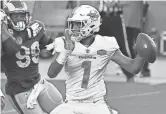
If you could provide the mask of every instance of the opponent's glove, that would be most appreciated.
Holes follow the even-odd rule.
[[[36,22],[34,23],[27,28],[28,36],[29,38],[33,38],[36,37],[41,30],[43,28],[38,24],[40,23]]]
[[[64,64],[66,61],[68,57],[72,52],[74,50],[75,44],[74,42],[70,40],[71,35],[69,30],[67,29],[65,29],[65,37],[66,38],[62,37],[63,41],[63,44],[61,40],[58,40],[58,38],[55,39],[54,42],[46,46],[47,51],[48,50],[52,50],[53,49],[52,55],[53,53],[53,56],[56,52],[60,52],[57,58],[56,59],[59,64]]]

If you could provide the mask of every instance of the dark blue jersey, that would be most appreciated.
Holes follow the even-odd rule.
[[[29,24],[30,27],[33,23],[37,23],[40,25],[41,29],[37,36],[33,38],[28,38],[27,31],[15,32],[13,34],[14,40],[11,38],[9,38],[2,43],[3,52],[4,52],[3,58],[2,61],[5,67],[5,73],[7,77],[6,92],[8,94],[16,94],[30,89],[31,88],[39,81],[40,77],[38,65],[39,59],[40,47],[44,47],[40,45],[45,45],[48,43],[49,39],[45,34],[45,29],[43,23],[42,23],[39,21],[34,21]]]

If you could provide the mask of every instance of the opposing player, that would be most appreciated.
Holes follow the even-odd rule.
[[[56,107],[63,102],[62,97],[60,93],[52,84],[48,82],[40,76],[39,69],[39,57],[40,49],[44,48],[48,44],[53,42],[53,40],[47,37],[45,33],[45,28],[43,23],[39,21],[30,21],[30,13],[25,2],[21,1],[11,1],[5,4],[4,10],[6,15],[6,25],[4,20],[2,24],[2,50],[4,53],[2,59],[5,69],[5,73],[7,77],[7,82],[5,86],[6,96],[10,102],[13,107],[20,114],[40,114],[49,113]]]

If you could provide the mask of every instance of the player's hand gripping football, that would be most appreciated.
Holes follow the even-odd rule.
[[[66,50],[73,51],[75,46],[75,42],[71,40],[71,35],[72,35],[69,29],[65,29],[65,36],[64,43],[64,47]]]
[[[136,45],[136,49],[138,53],[138,55],[148,62],[153,63],[155,62],[157,54],[156,45],[154,41],[153,41],[151,37],[144,33],[140,33],[137,37]]]

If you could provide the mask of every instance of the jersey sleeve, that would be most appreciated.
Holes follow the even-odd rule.
[[[40,21],[36,20],[32,22],[32,24],[37,23],[40,25],[38,26],[42,28],[41,29],[37,36],[35,36],[41,39],[39,41],[40,45],[40,49],[44,49],[46,45],[47,45],[53,42],[53,39],[49,37],[46,33],[46,31],[44,23]]]
[[[106,37],[109,49],[108,47],[108,53],[111,57],[116,51],[117,49],[118,51],[119,47],[119,46],[115,37]]]
[[[29,27],[34,26],[32,25],[37,23],[38,25],[39,31],[37,35],[34,37],[41,38],[45,33],[45,26],[43,22],[36,20],[32,21],[29,25]]]

